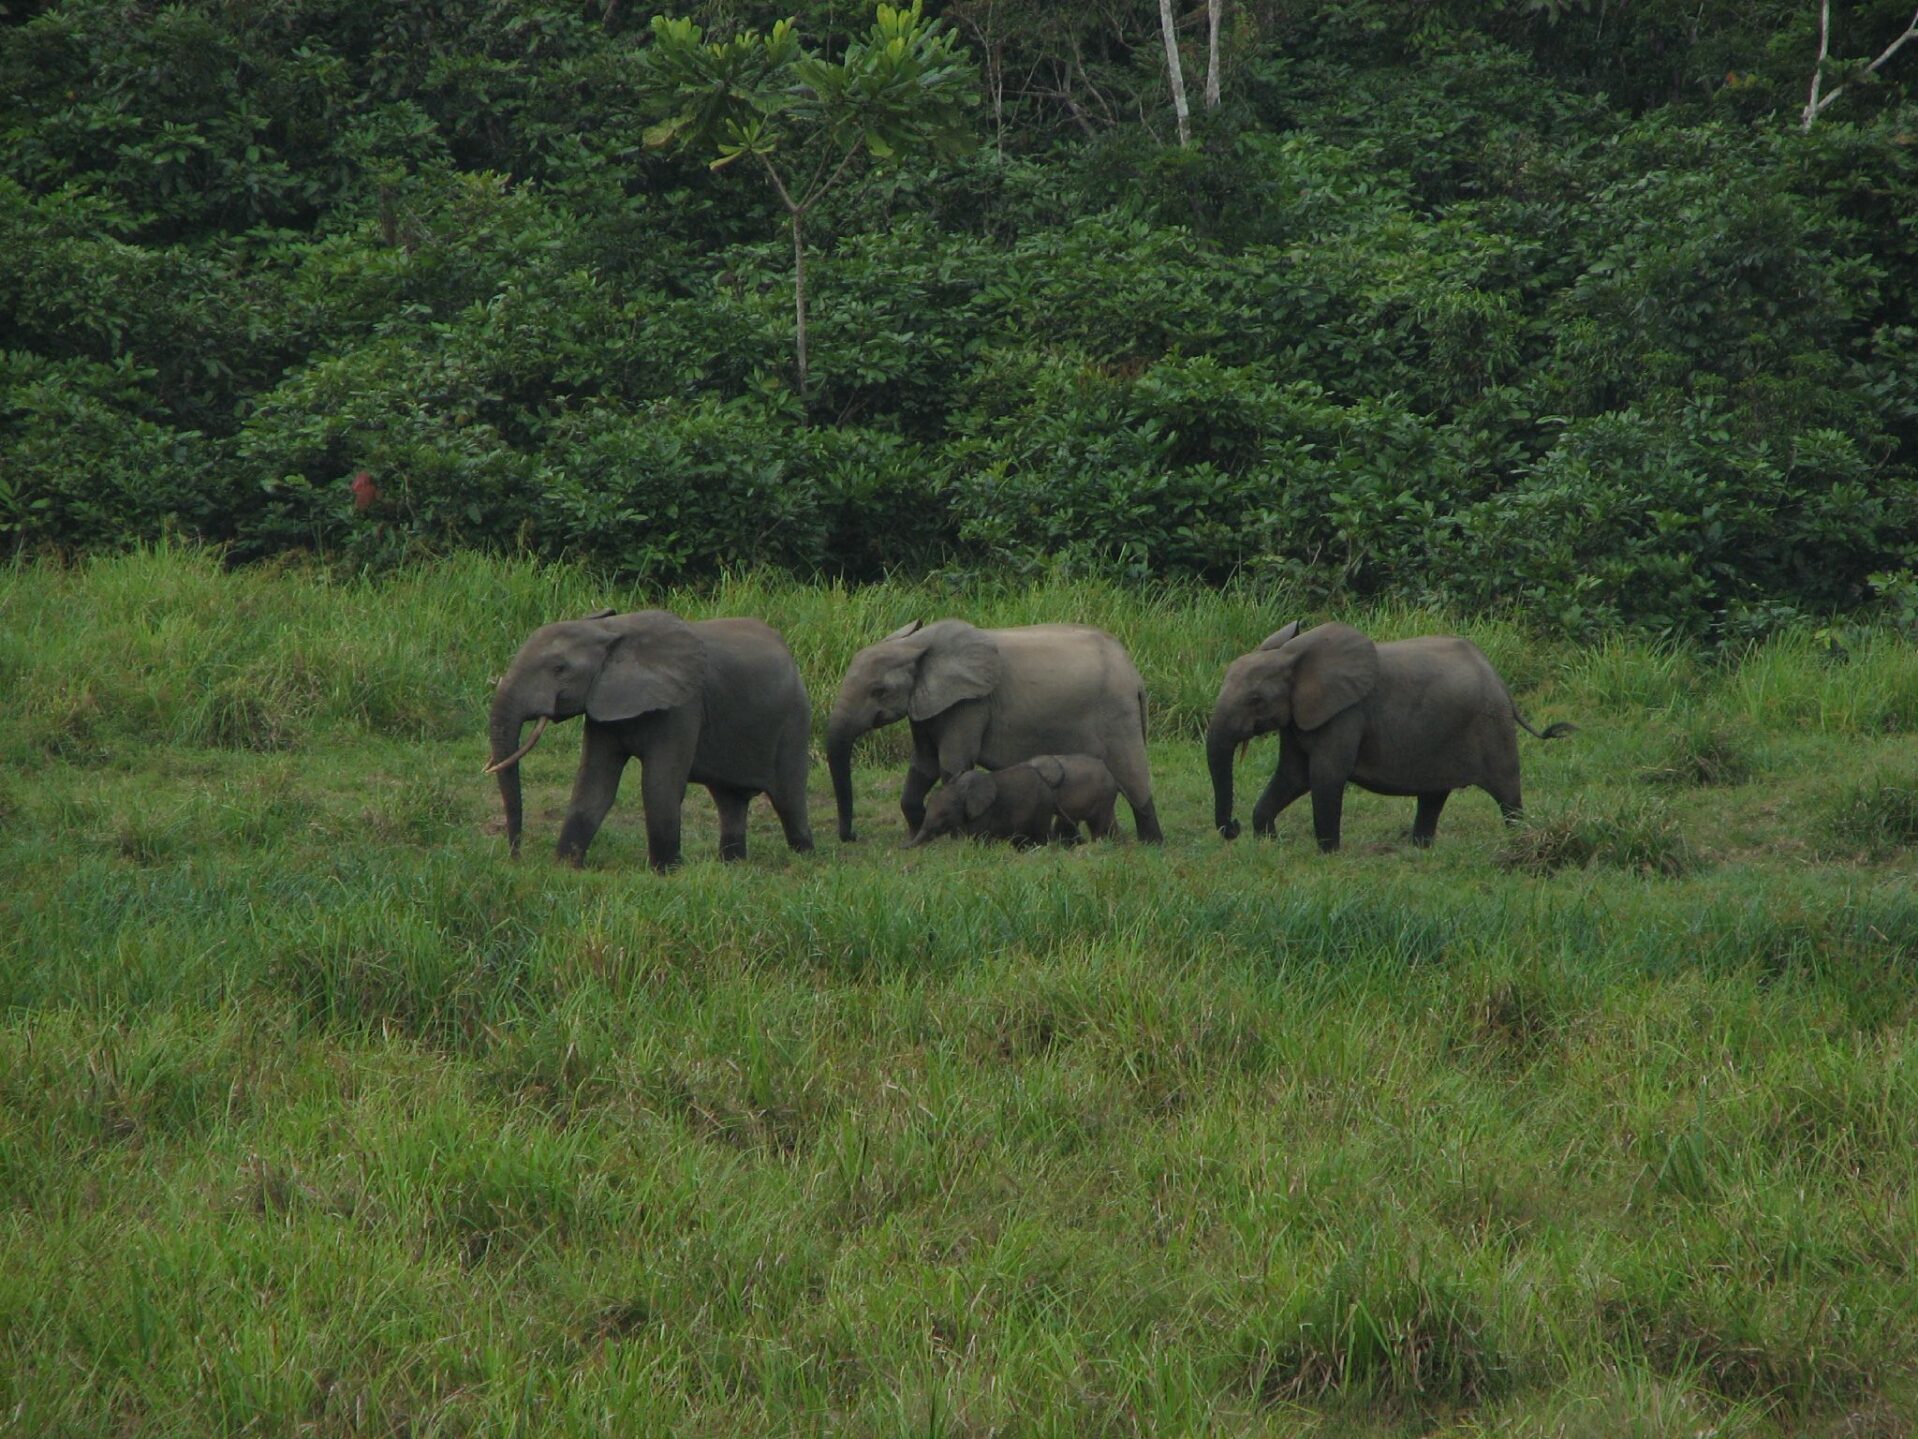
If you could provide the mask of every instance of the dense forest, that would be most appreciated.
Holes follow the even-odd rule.
[[[949,0],[905,16],[842,0],[691,0],[676,27],[618,0],[191,0],[7,0],[0,25],[0,545],[19,556],[73,556],[173,535],[220,544],[235,561],[304,554],[371,568],[464,547],[529,552],[663,584],[753,565],[812,575],[1071,573],[1283,584],[1327,601],[1379,596],[1512,611],[1576,636],[1619,625],[1728,641],[1861,606],[1918,611],[1918,55],[1911,1],[1707,0],[1681,7],[1623,0]],[[795,258],[804,259],[805,351],[796,351]]]

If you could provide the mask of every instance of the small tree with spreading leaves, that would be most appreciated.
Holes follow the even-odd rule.
[[[917,153],[958,153],[972,144],[965,109],[977,101],[975,77],[969,58],[947,26],[923,16],[921,0],[906,9],[880,3],[868,37],[848,43],[842,59],[832,62],[801,48],[791,20],[778,21],[767,34],[745,31],[728,40],[708,42],[697,23],[660,16],[652,20],[653,42],[641,55],[641,90],[666,116],[645,130],[645,144],[650,148],[678,147],[711,153],[710,169],[719,171],[742,159],[762,172],[788,215],[793,244],[796,374],[802,404],[808,387],[805,219],[819,201],[863,165],[892,163]]]

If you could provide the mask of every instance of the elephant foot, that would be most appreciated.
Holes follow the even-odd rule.
[[[1233,818],[1216,827],[1221,837],[1228,841],[1236,840],[1242,832],[1241,824],[1237,819]]]

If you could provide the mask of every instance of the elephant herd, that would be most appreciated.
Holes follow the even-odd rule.
[[[1163,841],[1146,755],[1146,688],[1126,651],[1114,637],[1089,625],[1047,624],[989,630],[948,619],[908,625],[857,652],[845,674],[827,726],[826,751],[842,842],[854,841],[853,746],[872,729],[907,719],[913,745],[900,802],[912,845],[954,832],[1032,842],[1109,833],[1122,794],[1144,842]],[[718,810],[721,859],[744,858],[748,808],[755,794],[766,794],[794,851],[812,848],[807,792],[811,719],[807,690],[780,633],[755,618],[688,621],[666,611],[602,612],[536,629],[498,682],[489,718],[490,772],[498,780],[510,850],[517,857],[523,827],[519,763],[553,720],[585,715],[581,760],[556,849],[561,860],[579,863],[612,804],[627,760],[639,759],[649,862],[662,871],[680,862],[681,804],[688,784],[706,786]],[[1492,795],[1509,821],[1521,808],[1517,726],[1545,740],[1572,731],[1565,723],[1534,731],[1483,654],[1462,637],[1430,636],[1379,645],[1343,623],[1302,630],[1293,622],[1227,667],[1205,739],[1219,833],[1235,839],[1233,749],[1274,730],[1282,739],[1276,770],[1252,809],[1254,832],[1269,836],[1280,811],[1308,793],[1320,849],[1337,849],[1345,784],[1417,800],[1412,841],[1428,845],[1451,790],[1477,785]]]

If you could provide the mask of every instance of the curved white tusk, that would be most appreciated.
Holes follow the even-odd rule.
[[[539,720],[530,739],[511,755],[501,760],[491,763],[484,768],[483,774],[490,775],[516,763],[538,744],[546,728],[550,722],[550,716],[543,716]]]

